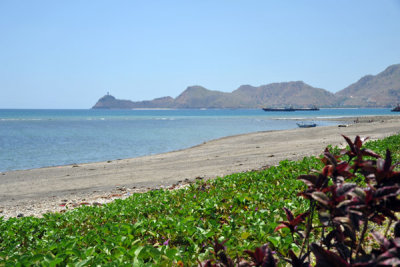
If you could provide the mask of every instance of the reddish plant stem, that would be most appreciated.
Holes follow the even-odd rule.
[[[302,245],[300,253],[299,258],[301,258],[303,254],[306,243],[307,245],[307,250],[309,250],[309,237],[312,227],[312,223],[315,207],[315,203],[312,199],[311,201],[310,210],[310,215],[309,215],[306,227],[306,232]]]
[[[391,225],[393,221],[392,217],[391,219],[390,217],[389,223],[386,228],[384,233],[384,237],[387,237],[387,234]]]
[[[359,239],[359,242],[356,249],[355,254],[355,258],[357,258],[358,254],[360,251],[365,235],[366,231],[367,231],[368,223],[368,217],[366,216],[365,215],[363,229],[361,235]]]

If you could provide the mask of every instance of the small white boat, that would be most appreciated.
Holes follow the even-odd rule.
[[[312,122],[303,122],[299,123],[295,123],[299,126],[297,127],[304,128],[309,128],[316,127],[317,125],[316,123]]]

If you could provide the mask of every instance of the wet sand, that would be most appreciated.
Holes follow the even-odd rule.
[[[124,198],[135,192],[141,192],[155,188],[170,188],[185,184],[196,179],[207,179],[234,173],[260,169],[277,164],[283,159],[295,160],[312,155],[319,155],[327,145],[346,145],[340,134],[347,135],[353,139],[356,135],[373,139],[380,139],[400,132],[400,117],[394,116],[370,117],[361,118],[355,123],[356,118],[345,118],[342,123],[348,127],[333,126],[279,131],[259,132],[227,137],[207,142],[191,148],[156,155],[112,161],[44,168],[0,173],[0,216],[10,217],[20,214],[26,216],[33,215],[37,216],[45,212],[63,210],[67,207],[72,207],[84,204],[93,204],[97,205],[110,201],[115,198]]]

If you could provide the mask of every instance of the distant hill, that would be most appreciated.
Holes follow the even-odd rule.
[[[313,87],[301,81],[292,82],[274,83],[257,87],[246,85],[240,87],[231,93],[236,99],[240,99],[244,107],[252,107],[257,108],[266,107],[286,107],[290,106],[297,107],[308,107],[312,106],[325,107],[331,107],[337,105],[337,100],[335,95],[323,89]]]
[[[175,100],[171,97],[167,97],[157,98],[153,100],[149,101],[145,101],[135,102],[128,100],[123,100],[117,99],[113,96],[109,95],[106,95],[101,98],[98,101],[92,108],[95,109],[122,109],[145,108],[170,108]]]
[[[300,81],[296,82],[292,82],[276,83],[255,87],[248,85],[243,85],[231,93],[209,90],[200,86],[190,86],[176,98],[168,97],[159,98],[149,101],[145,101],[135,102],[127,100],[119,100],[109,94],[103,97],[92,107],[95,109],[123,109],[146,108],[261,108],[266,106],[271,107],[285,107],[289,106],[298,107],[309,107],[314,105],[321,107],[331,107],[336,105],[337,100],[334,94],[322,89],[312,87]]]
[[[391,65],[382,72],[376,75],[367,75],[363,77],[355,83],[336,93],[336,95],[340,100],[340,106],[369,107],[391,107],[400,103],[400,64],[395,65]]]
[[[98,102],[91,108],[96,109],[130,109],[132,101],[126,100],[121,100],[117,99],[113,96],[107,94],[98,100]]]
[[[109,94],[99,99],[97,103],[92,107],[95,109],[124,109],[147,108],[251,108],[274,107],[287,107],[291,106],[295,108],[308,107],[314,106],[321,107],[391,107],[400,103],[400,64],[390,66],[382,72],[374,76],[370,75],[365,76],[355,83],[340,91],[335,94],[323,89],[313,87],[301,81],[289,82],[273,83],[256,87],[249,85],[242,85],[237,89],[230,93],[209,90],[201,86],[190,86],[176,98],[168,97],[157,98],[153,100],[135,102],[128,100],[119,100]]]
[[[230,93],[226,93],[218,91],[212,91],[200,86],[190,86],[175,99],[172,107],[175,108],[230,108],[238,106],[231,100],[233,100]]]

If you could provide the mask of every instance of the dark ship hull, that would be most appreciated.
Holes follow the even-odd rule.
[[[283,111],[288,112],[295,111],[295,109],[291,108],[263,108],[264,111]]]
[[[287,112],[298,111],[317,111],[320,109],[316,107],[312,107],[314,108],[263,108],[264,111],[283,111]]]
[[[400,105],[397,106],[390,111],[394,112],[400,112]]]

